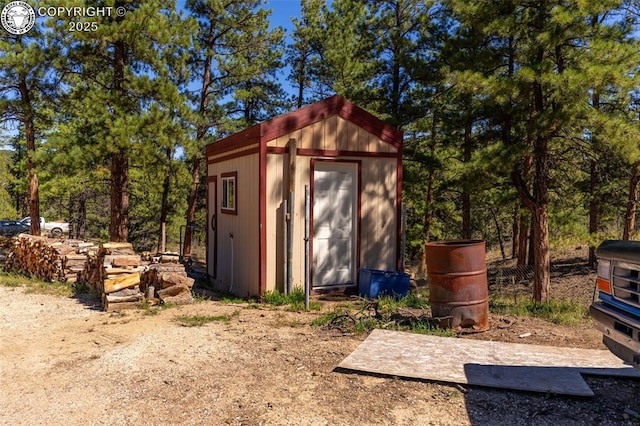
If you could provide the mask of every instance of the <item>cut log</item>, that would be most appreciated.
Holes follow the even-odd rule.
[[[155,287],[153,286],[149,286],[147,289],[146,296],[146,300],[149,301],[155,299]]]
[[[105,265],[111,264],[114,267],[136,267],[140,265],[141,259],[139,255],[109,255],[105,257],[105,262],[104,260]]]
[[[140,302],[144,299],[141,293],[138,294],[125,296],[118,296],[111,294],[106,294],[106,301],[110,303],[134,302]]]
[[[129,309],[135,309],[140,308],[140,302],[109,302],[108,300],[103,303],[103,310],[106,312],[112,312],[124,310]]]
[[[68,261],[82,261],[82,262],[86,261],[87,257],[86,255],[82,254],[81,254],[70,253],[65,255],[65,259]]]
[[[64,258],[63,264],[65,269],[75,271],[73,272],[78,272],[83,270],[86,262],[87,262],[87,256],[82,254],[67,254]]]
[[[120,250],[124,249],[128,250],[133,251],[133,247],[131,243],[125,242],[109,242],[107,243],[103,243],[101,246],[103,249],[111,251],[112,250]]]
[[[148,270],[153,270],[157,272],[180,272],[185,274],[186,275],[185,269],[183,265],[179,264],[167,263],[169,264],[152,264],[148,266]]]
[[[194,279],[190,278],[185,275],[183,275],[176,273],[160,273],[160,280],[161,288],[164,289],[173,286],[178,285],[182,285],[190,289],[191,289],[194,283]]]
[[[170,296],[175,296],[179,294],[185,293],[185,292],[190,294],[190,290],[187,286],[181,285],[175,285],[170,287],[156,291],[161,299],[164,300],[165,297]]]
[[[190,290],[188,287],[181,285],[176,285],[174,286],[160,290],[157,292],[160,299],[165,303],[188,304],[193,302],[193,298]]]
[[[109,279],[104,280],[103,288],[103,292],[106,294],[112,293],[119,290],[132,287],[138,285],[140,282],[140,275],[137,271],[135,273],[124,275]]]
[[[169,254],[163,254],[160,258],[160,263],[179,263],[179,255]]]
[[[110,296],[118,297],[135,296],[141,296],[141,294],[140,290],[138,286],[134,286],[134,287],[123,289],[116,292],[110,293]]]
[[[132,268],[134,269],[126,268],[105,268],[104,271],[106,276],[112,278],[115,276],[126,274],[130,274],[134,272],[141,272],[140,269],[142,268]]]

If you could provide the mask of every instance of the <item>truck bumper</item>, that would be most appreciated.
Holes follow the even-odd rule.
[[[594,302],[590,308],[590,313],[595,325],[596,329],[603,333],[603,341],[612,353],[627,363],[637,368],[640,368],[640,320],[632,318],[627,314],[623,313],[600,302]]]

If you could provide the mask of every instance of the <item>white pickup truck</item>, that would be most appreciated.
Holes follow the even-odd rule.
[[[70,224],[66,222],[46,222],[44,218],[40,217],[40,226],[42,234],[46,234],[47,232],[53,237],[57,238],[62,236],[68,233],[70,228]],[[29,216],[22,218],[19,222],[25,225],[30,226],[31,224],[31,220]]]
[[[636,368],[640,368],[640,241],[628,241],[606,240],[596,250],[598,262],[595,297],[590,309],[590,313],[596,328],[603,333],[603,341],[612,353]]]

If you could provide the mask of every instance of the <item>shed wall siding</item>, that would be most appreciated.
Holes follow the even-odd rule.
[[[297,287],[304,288],[304,237],[305,215],[305,185],[309,185],[310,173],[310,157],[297,156],[296,167],[296,177],[294,198],[293,223],[294,228],[293,239],[292,282],[293,288]],[[289,187],[289,176],[288,172],[289,158],[288,154],[278,155],[282,160],[281,167],[282,197],[289,197],[288,189]],[[280,277],[279,285],[285,282],[283,262],[284,262],[284,248],[282,245],[282,230],[276,239],[280,242],[277,246],[281,261],[276,263],[277,272],[275,277]]]
[[[305,216],[305,185],[310,185],[310,157],[301,156],[297,156],[296,167],[296,184],[294,225],[293,266],[293,286],[299,286],[304,289],[304,265],[305,245],[304,238]]]
[[[266,235],[266,289],[283,291],[284,257],[282,215],[283,194],[285,190],[283,179],[286,155],[270,154],[267,155],[266,174],[267,178],[266,211],[267,222]]]
[[[362,161],[362,187],[361,248],[360,267],[385,270],[395,270],[396,266],[397,234],[397,211],[396,207],[397,199],[397,163],[396,159],[380,158],[367,158]]]
[[[235,294],[242,296],[258,294],[259,286],[259,192],[259,154],[251,154],[208,165],[208,176],[218,176],[218,205],[215,206],[217,213],[218,244],[217,251],[218,276],[215,283],[220,289],[227,290],[231,289]],[[237,215],[221,213],[220,207],[222,200],[222,184],[221,173],[237,172],[236,193]],[[229,235],[233,234],[233,242]]]

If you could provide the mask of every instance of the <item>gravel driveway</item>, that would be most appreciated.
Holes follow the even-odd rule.
[[[101,312],[93,304],[76,299],[25,293],[23,288],[0,288],[0,425],[157,425],[161,424],[208,425],[378,425],[589,425],[638,424],[640,382],[630,379],[586,378],[596,395],[592,398],[576,398],[334,372],[335,367],[363,341],[366,335],[346,335],[310,326],[319,313],[300,313],[207,301],[150,314],[143,310],[126,311],[122,314]],[[494,326],[504,319],[492,317],[492,331],[470,337],[591,348],[601,347],[598,335],[586,326],[558,326],[529,318],[510,318],[512,326],[503,329]],[[184,327],[175,318],[186,315],[209,315],[222,319],[199,327]],[[528,340],[517,337],[530,332]]]

